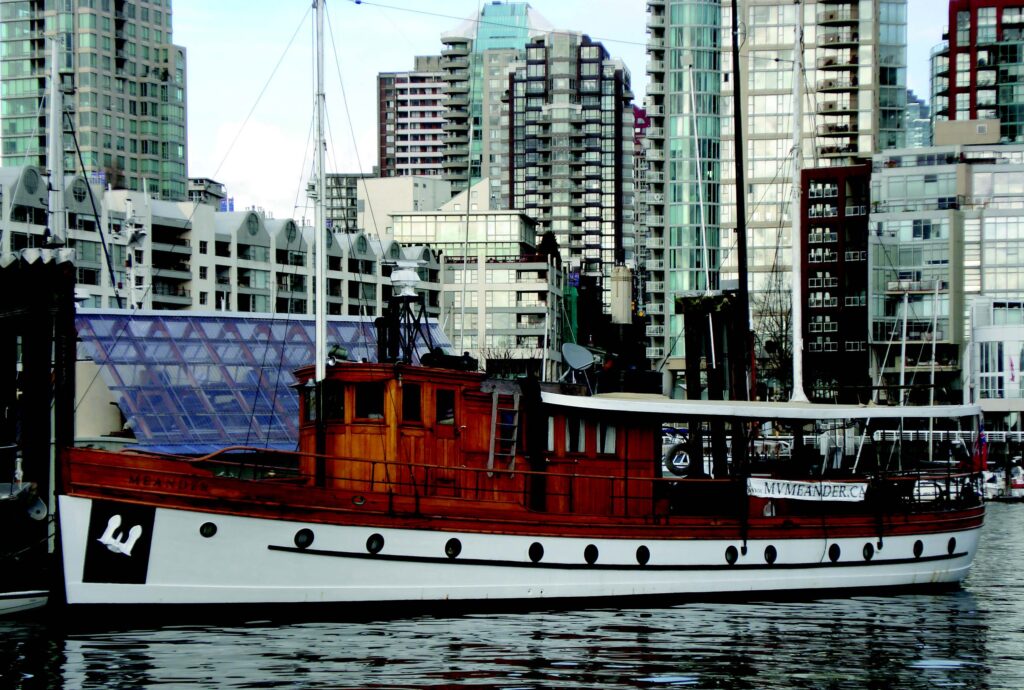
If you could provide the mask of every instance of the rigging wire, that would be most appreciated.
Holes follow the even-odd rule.
[[[222,159],[215,170],[212,176],[215,178],[220,171],[234,147],[240,138],[243,131],[251,118],[279,68],[294,42],[300,30],[304,24],[311,11],[311,7],[307,7],[307,9],[278,59],[265,83],[260,91],[238,130],[228,146]]]
[[[391,5],[363,0],[346,0],[355,5],[361,5],[393,10],[403,12],[452,20],[460,22],[470,22],[480,26],[492,26],[500,28],[508,28],[507,24],[499,22],[493,22],[480,18],[479,11],[475,17],[466,17]],[[594,41],[646,47],[646,42],[635,41],[597,36],[590,36]],[[566,34],[565,30],[552,29],[548,30],[539,30],[532,30],[532,35],[545,35]]]
[[[333,24],[329,7],[325,4],[325,11],[330,41],[341,92],[343,105],[348,123],[357,165],[357,170],[359,177],[356,182],[357,195],[364,169],[362,165],[350,110],[339,61],[337,46],[333,32]],[[368,343],[373,334],[368,332],[371,326],[365,318],[359,320],[359,327]],[[372,201],[369,194],[366,194],[366,206],[370,215],[371,222],[375,229],[377,226]],[[360,282],[359,303],[358,307],[360,316],[367,316],[368,305],[364,303],[363,295],[361,291],[362,283]],[[362,273],[362,259],[357,259],[356,267],[358,273]],[[353,249],[352,234],[348,232],[349,238],[349,249]],[[381,256],[383,260],[383,243],[380,241]],[[365,181],[362,188],[366,189]]]

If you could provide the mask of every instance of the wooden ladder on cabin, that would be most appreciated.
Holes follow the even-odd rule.
[[[508,471],[514,470],[519,430],[519,417],[521,393],[518,386],[511,390],[502,390],[496,385],[492,392],[492,408],[488,462],[487,467],[489,475],[493,469],[496,458],[506,459]],[[503,395],[512,395],[512,407],[501,407],[501,399]]]

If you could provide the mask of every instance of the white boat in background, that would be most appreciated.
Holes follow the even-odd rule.
[[[982,483],[986,500],[995,501],[1024,501],[1024,470],[1019,463],[1021,458],[1017,457],[1009,469],[993,467],[983,472]]]

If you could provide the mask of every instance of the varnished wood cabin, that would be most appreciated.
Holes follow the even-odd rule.
[[[318,449],[315,389],[307,385],[313,369],[298,371],[301,404],[300,447],[303,474],[316,475],[316,456],[326,457],[317,482],[326,487],[421,497],[444,497],[509,504],[552,513],[634,516],[651,515],[652,479],[660,475],[660,423],[617,413],[590,413],[584,416],[556,408],[540,410],[540,390],[536,382],[519,383],[489,379],[482,373],[401,364],[342,364],[330,368],[323,384],[323,440]]]

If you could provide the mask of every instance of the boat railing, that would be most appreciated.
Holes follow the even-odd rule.
[[[252,459],[236,452],[203,457],[200,461],[214,465],[218,474],[248,480],[321,486],[326,489],[418,499],[437,498],[484,503],[499,509],[521,508],[556,514],[586,514],[658,519],[669,515],[698,515],[719,513],[724,505],[734,505],[737,514],[750,511],[755,502],[758,515],[764,510],[763,502],[749,497],[744,477],[633,476],[621,473],[587,472],[585,459],[567,466],[582,468],[569,470],[563,462],[540,471],[523,467],[454,466],[393,460],[343,458],[298,452],[259,453]],[[966,504],[977,499],[976,475],[947,467],[889,472],[874,477],[847,475],[778,475],[782,480],[807,484],[867,483],[868,504],[902,505],[909,511],[941,503]],[[814,506],[831,501],[774,500],[772,514],[809,514],[819,509]]]

